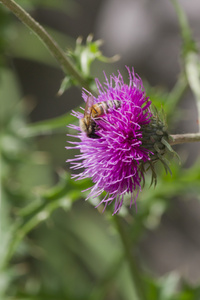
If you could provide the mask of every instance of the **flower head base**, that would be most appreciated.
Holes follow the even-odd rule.
[[[158,120],[153,115],[150,108],[151,102],[146,95],[141,79],[135,74],[133,69],[128,69],[129,77],[129,84],[124,83],[122,76],[119,71],[117,76],[112,75],[109,81],[105,74],[106,82],[102,86],[97,79],[96,82],[99,93],[98,97],[93,100],[97,107],[102,106],[103,113],[99,116],[93,118],[91,106],[86,114],[90,115],[93,126],[94,137],[88,135],[80,130],[80,127],[73,125],[70,126],[80,132],[75,136],[81,140],[77,142],[69,142],[76,146],[66,148],[71,149],[80,149],[80,154],[76,158],[68,160],[72,165],[71,169],[83,169],[83,171],[77,175],[72,176],[78,179],[91,178],[94,184],[87,198],[99,196],[103,191],[108,192],[101,202],[105,202],[105,207],[115,200],[114,214],[118,212],[123,203],[125,193],[130,193],[131,197],[130,206],[136,198],[144,180],[144,173],[146,169],[146,164],[150,165],[152,172],[152,178],[156,183],[156,177],[153,165],[156,160],[161,158],[165,151],[166,146],[161,142],[161,139],[168,136],[164,129],[164,125]],[[79,119],[84,119],[83,114],[78,112],[72,112]],[[83,100],[87,101],[88,95],[83,91]],[[153,146],[156,144],[157,148]]]

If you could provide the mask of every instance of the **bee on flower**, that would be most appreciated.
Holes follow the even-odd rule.
[[[161,160],[167,170],[169,168],[166,161],[163,156],[168,146],[168,135],[165,124],[156,116],[152,112],[150,99],[147,96],[140,77],[127,67],[129,78],[129,84],[125,83],[119,71],[117,75],[111,75],[109,80],[105,74],[105,83],[101,84],[97,78],[96,83],[98,90],[98,97],[95,97],[86,91],[83,91],[83,98],[86,103],[84,113],[76,112],[72,114],[79,119],[79,126],[71,125],[70,127],[78,131],[76,136],[79,140],[78,142],[69,142],[75,146],[66,149],[80,149],[80,154],[74,158],[67,161],[71,163],[71,168],[75,170],[80,169],[81,172],[72,176],[77,179],[91,178],[94,184],[89,193],[87,198],[100,196],[105,191],[106,195],[99,204],[104,203],[105,207],[114,201],[114,214],[119,211],[123,203],[125,194],[130,194],[130,205],[135,202],[138,194],[143,184],[146,169],[150,167],[152,171],[152,181],[156,182],[156,175],[154,169],[154,164],[157,160]]]

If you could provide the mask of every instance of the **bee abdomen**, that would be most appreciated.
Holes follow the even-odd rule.
[[[106,102],[104,103],[107,103],[108,109],[111,108],[113,108],[118,109],[121,105],[121,101],[117,100],[109,100]]]
[[[107,100],[109,101],[104,101],[94,104],[91,109],[92,116],[93,118],[102,116],[103,115],[108,112],[108,110],[113,108],[118,109],[121,105],[121,101],[117,100]]]

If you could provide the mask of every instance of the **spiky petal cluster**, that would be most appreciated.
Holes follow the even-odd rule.
[[[101,202],[105,202],[105,207],[114,200],[115,202],[114,213],[118,212],[123,203],[125,193],[130,193],[131,197],[130,206],[136,197],[141,188],[143,177],[141,165],[150,160],[150,151],[143,146],[142,142],[143,134],[141,128],[150,123],[151,119],[151,113],[150,108],[151,102],[146,96],[142,81],[134,71],[127,68],[129,75],[129,84],[125,83],[121,74],[110,76],[110,80],[105,76],[105,83],[102,85],[97,79],[96,82],[99,94],[97,98],[94,98],[95,103],[111,100],[117,100],[121,101],[121,106],[116,109],[112,107],[102,117],[95,121],[98,126],[98,134],[99,138],[95,139],[87,137],[85,133],[80,131],[78,126],[71,125],[71,127],[79,131],[76,137],[81,140],[77,142],[69,142],[76,146],[66,148],[71,149],[79,149],[81,154],[72,159],[68,160],[72,165],[71,169],[84,169],[78,174],[72,176],[78,179],[91,178],[94,184],[87,198],[99,196],[104,191],[108,192]],[[78,119],[83,118],[83,114],[78,112],[72,112]],[[87,93],[83,92],[83,98],[86,102],[87,97]]]

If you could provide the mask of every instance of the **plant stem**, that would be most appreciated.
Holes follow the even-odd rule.
[[[182,134],[170,135],[169,142],[170,145],[174,145],[179,144],[195,142],[200,142],[200,133],[190,133],[186,134]]]
[[[14,1],[12,0],[1,0],[0,3],[1,3],[9,9],[19,19],[29,28],[39,37],[50,52],[52,55],[58,62],[62,68],[64,72],[69,74],[78,82],[80,86],[85,88],[90,91],[91,90],[87,82],[81,75],[72,63],[68,58],[64,52],[58,45],[56,42],[39,23],[34,20],[27,12]]]
[[[137,300],[144,300],[148,299],[146,297],[145,291],[140,272],[138,264],[136,263],[136,259],[133,255],[132,251],[131,250],[131,241],[129,237],[126,232],[121,219],[119,216],[115,216],[115,214],[113,218],[114,220],[123,245],[124,246],[124,250],[126,257],[131,273],[135,289],[135,292],[137,296]]]
[[[184,72],[181,72],[179,75],[177,80],[167,99],[167,107],[169,107],[168,112],[171,115],[174,111],[178,104],[188,87],[188,83]]]

